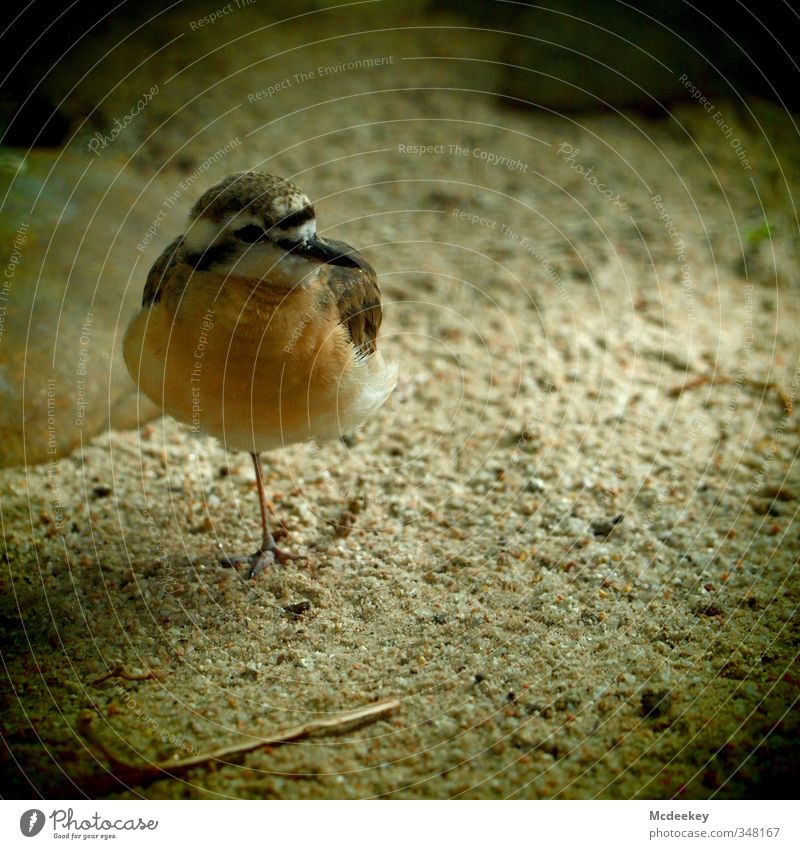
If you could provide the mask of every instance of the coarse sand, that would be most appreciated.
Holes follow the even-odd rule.
[[[265,47],[252,39],[184,70],[180,88],[166,84],[119,144],[144,176],[155,161],[177,182],[232,137],[243,140],[191,188],[192,197],[230,171],[254,166],[292,178],[315,199],[320,230],[358,246],[378,269],[385,305],[381,350],[400,365],[400,383],[386,407],[346,443],[294,445],[265,457],[267,486],[285,547],[307,556],[249,580],[217,560],[255,548],[259,513],[250,460],[165,418],[95,437],[67,459],[1,471],[4,795],[218,798],[505,797],[536,798],[695,798],[781,795],[797,767],[797,666],[798,354],[797,225],[785,181],[797,180],[797,159],[776,160],[756,122],[730,103],[754,167],[749,174],[706,114],[690,105],[659,121],[614,114],[570,120],[519,109],[465,88],[463,66],[402,59],[441,47],[442,34],[389,32],[347,42],[348,57],[393,56],[383,67],[339,71],[314,84],[291,82],[292,100],[248,95],[302,69],[343,60],[340,40],[296,50],[257,74],[242,71]],[[116,756],[136,764],[207,752],[392,697],[401,703],[391,715],[344,734],[322,734],[128,787],[114,782],[106,756],[86,738],[86,725]],[[297,22],[270,35],[274,52],[313,40],[313,22]],[[118,91],[121,115],[150,79],[142,69]],[[159,81],[187,63],[180,45],[156,59]],[[207,37],[221,44],[242,22],[222,20]],[[761,122],[780,120],[761,104]]]

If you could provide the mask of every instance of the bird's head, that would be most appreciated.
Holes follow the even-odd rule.
[[[299,285],[308,285],[323,264],[357,267],[356,260],[334,248],[316,234],[316,219],[313,206],[306,195],[296,186],[287,180],[260,172],[249,171],[229,175],[204,193],[193,207],[184,241],[186,259],[196,270],[266,281],[290,288]]]

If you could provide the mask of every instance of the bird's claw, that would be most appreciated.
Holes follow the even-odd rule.
[[[293,554],[282,549],[273,542],[264,545],[251,555],[230,558],[224,557],[220,559],[221,565],[231,568],[238,568],[242,566],[249,566],[248,578],[255,579],[267,566],[277,562],[282,564],[290,561],[303,559],[301,555]]]

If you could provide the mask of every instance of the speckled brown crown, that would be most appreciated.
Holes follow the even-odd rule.
[[[192,219],[203,217],[217,223],[222,223],[237,213],[245,210],[262,219],[268,228],[293,212],[307,208],[313,217],[313,208],[308,198],[298,186],[283,178],[257,171],[246,171],[231,174],[203,193],[192,209],[191,214]]]

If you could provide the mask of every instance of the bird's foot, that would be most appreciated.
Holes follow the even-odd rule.
[[[302,555],[292,554],[282,549],[275,543],[274,539],[270,539],[251,555],[230,558],[226,557],[219,560],[222,566],[233,568],[238,568],[242,566],[249,566],[248,578],[252,579],[256,577],[268,566],[276,562],[283,563],[290,561],[303,559]]]

